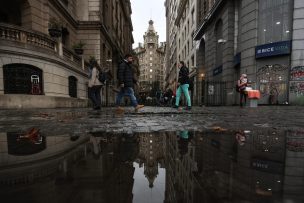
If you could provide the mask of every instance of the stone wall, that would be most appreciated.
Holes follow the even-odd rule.
[[[289,100],[291,104],[299,104],[304,105],[304,47],[304,40],[303,36],[304,30],[304,2],[300,0],[295,0],[294,3],[293,26],[293,30],[292,53],[291,59],[290,82],[290,93]]]
[[[256,80],[256,68],[255,51],[255,47],[257,43],[257,14],[258,10],[257,9],[258,5],[257,4],[258,2],[254,0],[248,0],[246,1],[242,1],[241,9],[240,22],[239,26],[241,27],[240,33],[241,39],[239,44],[241,53],[241,73],[245,73],[249,76],[249,80]]]
[[[39,53],[28,50],[27,51],[16,47],[8,47],[2,46],[3,48],[0,55],[0,95],[1,99],[0,108],[14,108],[18,107],[22,108],[39,107],[43,108],[50,107],[71,107],[74,105],[79,107],[87,105],[87,75],[84,70],[67,61],[62,58],[55,55],[44,53]],[[9,64],[13,64],[18,63],[32,65],[42,70],[43,84],[43,90],[44,96],[40,95],[20,95],[4,94],[4,85],[3,66]],[[73,76],[77,78],[77,99],[69,97],[69,90],[68,77]],[[13,54],[9,54],[10,51]]]

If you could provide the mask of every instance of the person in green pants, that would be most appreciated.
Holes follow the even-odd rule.
[[[188,89],[189,89],[189,85],[190,81],[189,76],[189,70],[185,65],[183,61],[180,61],[178,65],[179,69],[180,69],[179,71],[178,84],[178,88],[176,92],[176,101],[174,106],[172,107],[175,108],[179,108],[179,103],[182,92],[183,92],[185,96],[187,101],[187,105],[186,110],[191,110],[191,101]]]

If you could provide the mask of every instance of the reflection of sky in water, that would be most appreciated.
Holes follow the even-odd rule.
[[[154,184],[153,188],[149,188],[149,183],[147,178],[145,177],[144,172],[144,167],[139,168],[139,164],[134,162],[133,166],[135,167],[134,180],[134,185],[132,193],[133,193],[133,202],[136,203],[141,203],[145,202],[150,203],[159,203],[164,201],[165,185],[165,174],[166,170],[162,168],[158,168],[158,174],[155,180],[154,179]]]

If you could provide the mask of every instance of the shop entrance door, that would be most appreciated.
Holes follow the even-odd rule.
[[[257,82],[259,89],[261,93],[261,100],[260,98],[259,104],[268,104],[272,105],[285,104],[288,100],[288,67],[283,65],[277,64],[273,64],[275,65],[266,65],[260,68],[257,72]]]

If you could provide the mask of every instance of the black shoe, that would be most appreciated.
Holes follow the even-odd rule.
[[[191,110],[191,106],[188,106],[184,109],[187,110]]]
[[[171,108],[175,108],[178,109],[180,107],[176,105],[175,105]]]

